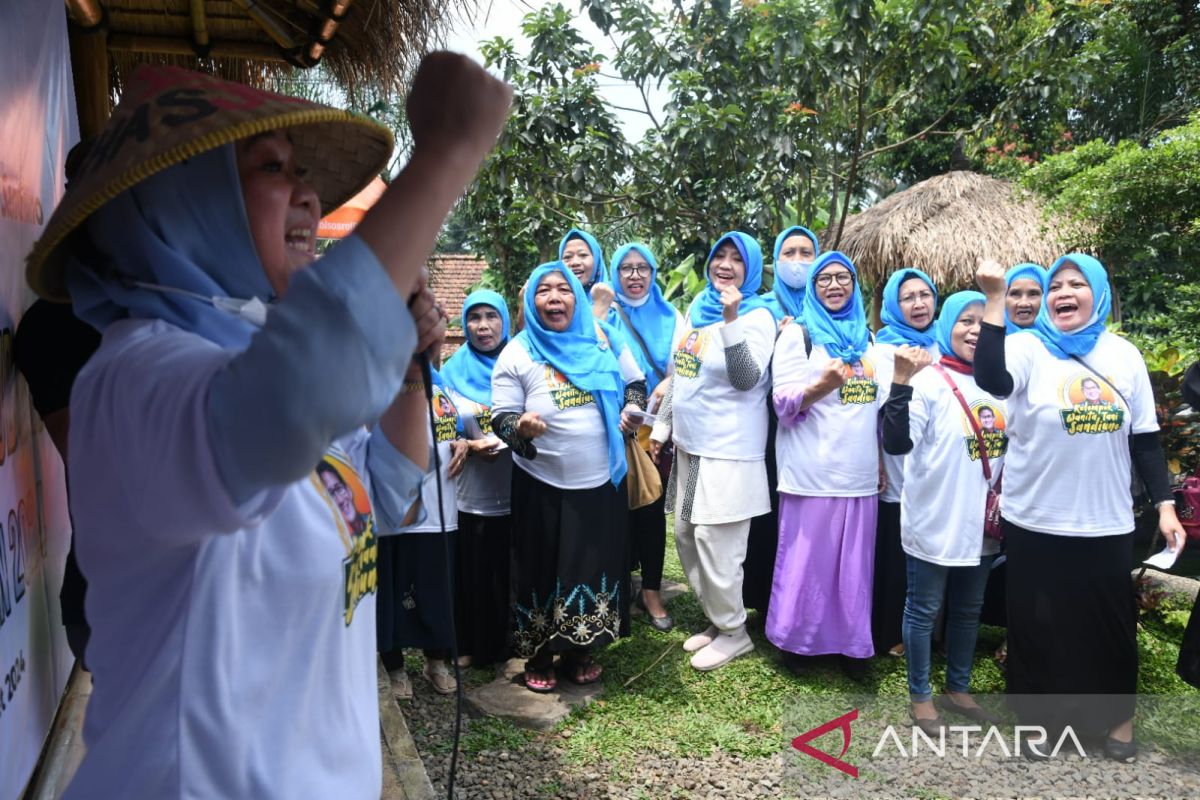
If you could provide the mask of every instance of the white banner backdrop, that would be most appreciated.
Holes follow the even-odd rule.
[[[61,2],[5,3],[5,25],[0,26],[0,800],[16,800],[34,767],[73,662],[61,627],[58,597],[70,532],[62,463],[31,408],[28,391],[13,364],[13,333],[22,313],[33,299],[24,281],[24,259],[62,193],[63,165],[67,151],[78,137],[64,6]]]

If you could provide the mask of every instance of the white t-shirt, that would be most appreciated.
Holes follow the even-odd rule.
[[[688,453],[709,458],[736,460],[761,460],[765,458],[768,417],[765,402],[770,380],[771,354],[775,344],[776,324],[773,315],[765,308],[758,308],[728,324],[717,323],[698,329],[687,326],[673,354],[674,374],[672,388],[673,440]],[[751,356],[761,372],[759,380],[751,390],[743,391],[732,387],[726,368],[725,349],[744,341],[748,345]]]
[[[578,389],[549,363],[533,360],[519,338],[513,340],[501,353],[494,368],[492,380],[492,414],[536,412],[547,426],[546,432],[532,440],[538,454],[532,460],[513,454],[514,464],[544,483],[567,490],[595,488],[611,480],[608,462],[608,440],[600,410],[590,392]],[[629,350],[625,346],[618,357],[625,385],[645,378]]]
[[[900,503],[904,477],[904,455],[893,455],[884,453],[883,460],[887,481],[884,491],[880,495],[880,502]],[[894,373],[894,357],[898,346],[890,343],[876,343],[876,352],[879,359],[889,374]],[[940,347],[935,343],[924,349],[930,354],[935,364],[940,357]]]
[[[420,500],[423,514],[418,514],[418,522],[400,529],[399,533],[441,532],[441,513],[445,513],[445,531],[457,531],[458,525],[457,484],[459,479],[449,477],[449,463],[452,457],[451,442],[458,438],[459,412],[448,390],[435,384],[432,391],[432,402],[439,468],[435,474],[433,457],[431,452],[428,470],[422,480],[420,491]],[[442,485],[442,498],[443,512],[439,512],[438,483],[439,474]]]
[[[464,468],[457,480],[457,505],[459,511],[480,516],[502,516],[510,513],[512,454],[510,449],[504,447],[493,461],[489,462],[478,456],[468,456]],[[491,425],[491,409],[451,390],[451,396],[460,413],[468,422],[466,434],[469,439],[474,432],[471,428],[476,426],[481,437],[493,436]]]
[[[1125,534],[1134,529],[1131,491],[1130,423],[1134,434],[1159,430],[1149,374],[1137,347],[1109,332],[1102,333],[1092,351],[1082,359],[1108,380],[1101,380],[1085,366],[1072,359],[1057,359],[1034,334],[1022,332],[1006,337],[1006,363],[1015,385],[1008,402],[1011,426],[1008,465],[1003,480],[1001,507],[1005,518],[1028,530],[1070,536],[1096,536]]]
[[[987,487],[982,467],[978,440],[958,400],[942,375],[933,366],[922,369],[912,380],[912,399],[909,405],[909,436],[914,446],[903,461],[904,475],[901,522],[901,542],[905,552],[919,559],[944,566],[977,566],[982,550]],[[1000,474],[1008,444],[1006,405],[975,385],[974,377],[946,369],[982,429],[993,480]]]
[[[790,426],[781,421],[776,436],[778,491],[794,495],[838,497],[859,497],[877,494],[879,479],[878,417],[891,383],[890,365],[876,354],[876,345],[870,344],[861,361],[845,368],[849,377],[841,388],[828,394],[809,407],[805,418]],[[813,382],[831,358],[823,346],[813,343],[811,356],[806,356],[801,325],[793,324],[785,327],[776,345],[772,368],[775,391],[802,390]]]
[[[155,320],[126,320],[108,327],[101,346],[73,384],[70,441],[71,500],[80,566],[90,577],[86,608],[93,631],[87,654],[97,677],[83,732],[89,753],[67,791],[66,798],[378,798],[381,790],[375,648],[376,532],[366,468],[368,434],[364,430],[339,439],[309,475],[289,485],[264,491],[235,507],[218,473],[210,444],[205,404],[212,377],[234,354],[199,337]]]

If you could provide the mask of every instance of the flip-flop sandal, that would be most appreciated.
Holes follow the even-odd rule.
[[[589,655],[588,657],[576,660],[570,664],[568,671],[568,678],[577,685],[587,685],[597,683],[603,674],[603,667],[595,662]]]
[[[552,666],[542,670],[531,669],[526,667],[523,680],[526,688],[535,693],[549,693],[554,691],[557,686],[557,679]]]

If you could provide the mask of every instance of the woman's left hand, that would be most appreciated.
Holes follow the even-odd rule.
[[[451,458],[448,465],[448,476],[452,479],[457,477],[463,470],[469,449],[469,443],[463,439],[457,439],[450,442],[451,452]]]
[[[621,431],[627,435],[635,434],[639,427],[639,423],[634,421],[629,415],[629,411],[641,411],[635,404],[628,404],[622,412],[619,426]]]
[[[1181,551],[1186,541],[1186,535],[1178,519],[1174,503],[1165,503],[1159,507],[1159,530],[1162,534],[1168,546],[1172,551],[1177,553]]]

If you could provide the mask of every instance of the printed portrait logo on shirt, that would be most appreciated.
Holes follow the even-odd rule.
[[[1072,375],[1062,386],[1062,397],[1065,406],[1060,412],[1064,428],[1069,435],[1114,433],[1122,429],[1126,411],[1108,383],[1089,373],[1085,372]]]
[[[693,329],[682,341],[672,356],[676,374],[688,378],[694,378],[699,375],[703,359],[703,355],[708,346],[708,334]]]
[[[873,364],[865,359],[846,366],[847,380],[839,390],[839,398],[842,405],[853,404],[872,404],[877,400],[878,386],[875,380],[875,370]]]
[[[453,403],[441,388],[435,387],[432,401],[435,420],[435,436],[437,443],[452,441],[457,437],[458,413]]]
[[[377,536],[369,496],[360,477],[344,454],[333,452],[327,454],[314,471],[312,479],[322,497],[327,500],[347,555],[342,561],[344,584],[342,613],[346,627],[351,624],[355,610],[362,598],[377,591]]]
[[[567,380],[565,376],[550,365],[545,364],[545,380],[553,402],[556,408],[561,409],[573,408],[593,403],[594,399],[591,393],[577,388]]]
[[[1003,409],[997,404],[984,400],[978,400],[970,404],[971,411],[980,430],[987,448],[988,459],[998,459],[1007,453],[1008,436],[1006,430],[1007,422]],[[964,431],[964,442],[971,462],[980,460],[979,440],[969,422],[964,417],[961,421]]]

